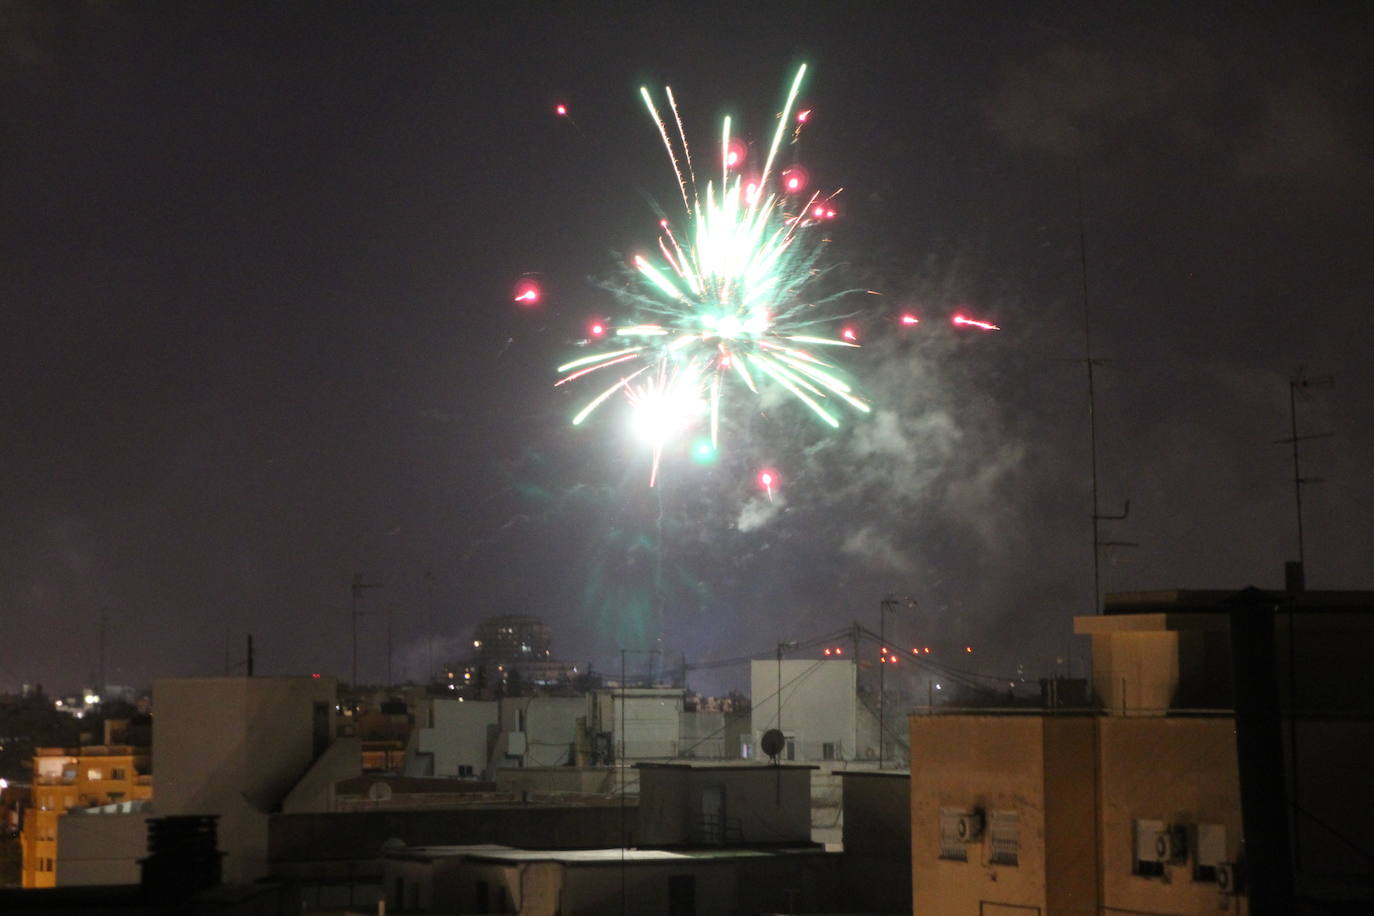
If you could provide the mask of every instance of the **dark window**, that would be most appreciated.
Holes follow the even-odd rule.
[[[695,877],[691,875],[673,875],[668,878],[669,916],[696,916],[695,893]]]
[[[827,742],[822,744],[822,758],[825,760],[836,760],[835,743]]]
[[[475,896],[475,911],[479,913],[486,913],[490,912],[490,899],[489,886],[486,881],[479,880],[475,882],[476,891]]]

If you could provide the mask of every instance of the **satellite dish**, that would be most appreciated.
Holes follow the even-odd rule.
[[[779,756],[785,747],[785,735],[778,729],[769,729],[761,736],[761,748],[769,757],[772,762],[776,764]]]
[[[377,781],[370,786],[367,793],[369,799],[373,801],[386,801],[391,799],[392,795],[391,787],[385,781]]]

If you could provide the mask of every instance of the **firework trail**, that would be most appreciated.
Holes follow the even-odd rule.
[[[817,227],[835,216],[832,194],[804,193],[806,178],[799,166],[778,172],[775,165],[807,67],[801,66],[793,80],[760,173],[746,173],[747,147],[731,135],[731,120],[725,117],[721,135],[719,176],[700,186],[672,89],[665,91],[676,138],[646,87],[640,93],[671,161],[685,213],[680,234],[669,219],[661,220],[656,257],[634,256],[635,283],[624,295],[635,314],[633,322],[618,327],[607,321],[598,335],[605,349],[560,365],[557,387],[593,375],[615,378],[573,416],[576,426],[619,392],[628,400],[636,427],[653,452],[650,486],[655,484],[664,449],[672,440],[705,422],[713,451],[719,445],[722,411],[731,391],[742,388],[755,396],[766,386],[779,386],[832,428],[841,425],[837,400],[864,414],[871,410],[828,360],[816,354],[819,348],[858,346],[853,332],[834,338],[812,329],[833,320],[821,308],[839,296],[811,299],[806,288],[817,277],[822,244]],[[793,144],[812,113],[809,108],[798,114],[790,136]]]

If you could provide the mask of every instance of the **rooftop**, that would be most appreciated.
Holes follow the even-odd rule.
[[[823,847],[809,844],[775,847],[754,847],[667,849],[610,848],[581,850],[530,850],[496,845],[474,846],[448,846],[400,847],[387,850],[388,858],[431,862],[439,859],[462,857],[476,861],[503,864],[521,864],[533,862],[553,862],[561,864],[607,864],[726,860],[794,855],[824,855]]]

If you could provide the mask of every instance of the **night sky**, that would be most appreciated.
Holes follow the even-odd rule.
[[[156,676],[223,673],[227,646],[255,635],[258,673],[348,672],[350,580],[382,583],[362,597],[361,679],[382,680],[391,611],[397,677],[417,678],[460,653],[476,621],[502,612],[542,615],[561,657],[614,670],[622,646],[703,663],[876,620],[885,592],[917,599],[893,621],[899,644],[976,647],[960,665],[990,674],[1044,675],[1071,650],[1071,617],[1094,609],[1082,254],[1095,355],[1101,513],[1130,515],[1102,525],[1102,566],[1103,591],[1282,585],[1282,563],[1297,552],[1287,398],[1294,369],[1336,380],[1298,399],[1304,455],[1308,580],[1312,588],[1370,588],[1374,377],[1367,314],[1374,303],[1371,12],[1354,3],[1289,17],[1228,4],[1151,5],[893,4],[60,3],[0,2],[0,243],[0,691],[28,682],[73,691],[97,671],[99,615],[109,616],[107,682],[143,686]],[[669,455],[658,488],[613,404],[580,429],[567,421],[595,389],[551,386],[591,317],[611,317],[626,258],[655,244],[658,207],[673,211],[678,189],[637,87],[672,85],[695,149],[708,158],[726,112],[754,143],[766,143],[793,69],[811,64],[804,100],[815,112],[797,152],[819,185],[843,188],[823,282],[881,292],[848,300],[866,345],[843,362],[877,409],[833,432],[779,397],[735,403],[727,452],[709,469]],[[719,668],[693,676],[701,690],[742,685],[745,669]],[[537,274],[545,298],[532,310],[511,302],[515,282]],[[1000,333],[952,328],[957,310],[998,323]],[[771,504],[753,482],[764,465],[784,480]],[[923,319],[914,330],[893,323],[908,308]]]

